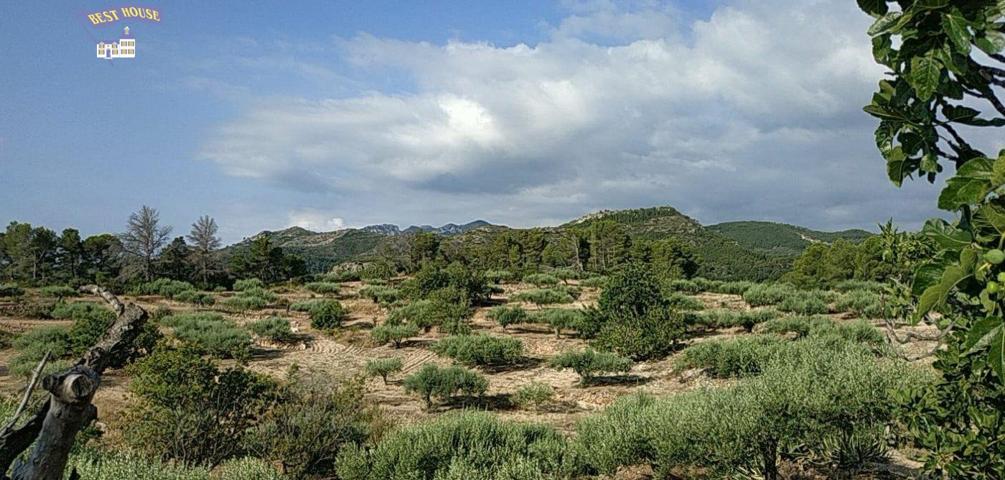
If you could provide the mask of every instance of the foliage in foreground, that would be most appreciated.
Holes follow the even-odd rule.
[[[433,421],[409,427],[390,433],[370,449],[360,447],[343,449],[338,462],[338,476],[345,480],[475,479],[498,480],[517,480],[571,479],[578,471],[578,457],[562,434],[547,426],[542,425],[505,422],[485,413],[465,412],[445,415]]]
[[[248,332],[238,326],[232,321],[216,313],[191,313],[168,316],[160,320],[161,325],[172,329],[173,335],[187,345],[202,353],[222,358],[246,359],[250,354],[252,341]]]

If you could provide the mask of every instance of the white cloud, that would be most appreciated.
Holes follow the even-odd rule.
[[[325,232],[339,230],[347,228],[346,221],[342,218],[333,216],[329,213],[315,210],[301,210],[289,212],[287,227],[292,227],[296,226],[317,232]]]
[[[336,193],[352,199],[350,207],[406,224],[405,213],[428,219],[457,220],[496,213],[498,221],[524,224],[577,215],[592,208],[672,204],[707,221],[741,218],[768,218],[842,228],[856,220],[867,225],[892,214],[915,218],[928,213],[903,200],[930,199],[930,190],[895,191],[885,180],[884,168],[870,141],[874,122],[860,111],[883,72],[872,60],[866,29],[871,20],[846,0],[735,0],[717,8],[710,18],[685,25],[673,8],[642,1],[625,11],[600,0],[575,6],[571,15],[551,30],[551,39],[534,45],[495,46],[487,43],[455,41],[442,45],[363,36],[339,42],[343,60],[361,70],[405,72],[416,88],[410,94],[374,92],[351,97],[286,99],[259,104],[221,128],[201,152],[231,175],[268,180],[302,192]],[[314,225],[318,218],[297,217]]]

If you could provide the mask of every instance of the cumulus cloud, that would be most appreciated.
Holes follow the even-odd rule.
[[[734,0],[718,6],[709,18],[688,23],[671,6],[641,1],[626,9],[600,1],[570,6],[570,15],[551,29],[548,40],[532,45],[497,46],[489,43],[452,41],[442,45],[362,35],[338,42],[342,60],[360,70],[404,72],[415,87],[406,93],[373,91],[343,98],[300,98],[261,102],[219,129],[201,153],[231,175],[270,181],[296,191],[347,196],[369,217],[382,213],[393,221],[405,212],[429,219],[485,217],[514,224],[539,224],[580,214],[590,209],[672,204],[706,222],[743,218],[766,218],[823,227],[867,226],[890,216],[913,223],[930,213],[932,189],[913,187],[898,192],[884,180],[884,166],[870,143],[874,122],[861,112],[883,70],[873,63],[866,31],[870,20],[846,0]]]
[[[339,230],[347,228],[345,220],[337,216],[333,216],[329,213],[315,210],[302,210],[289,213],[287,227],[298,227],[317,232],[325,232]]]

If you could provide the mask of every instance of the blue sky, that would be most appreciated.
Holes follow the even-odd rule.
[[[870,227],[891,217],[911,227],[931,214],[935,189],[918,184],[897,190],[883,179],[883,164],[869,144],[873,122],[859,112],[881,72],[868,59],[867,19],[849,1],[739,0],[720,2],[220,2],[5,2],[0,5],[0,73],[0,221],[27,221],[59,229],[73,225],[88,234],[120,231],[129,213],[145,203],[158,209],[179,235],[202,213],[216,217],[226,241],[295,224],[318,230],[387,222],[405,225],[485,220],[519,226],[554,224],[596,209],[671,204],[705,223],[739,219],[768,219],[822,228]],[[158,8],[163,22],[123,21],[92,27],[86,14],[129,5]],[[137,59],[107,61],[94,58],[95,41],[116,39],[127,24],[137,41]]]

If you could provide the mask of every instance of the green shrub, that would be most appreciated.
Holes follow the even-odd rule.
[[[60,299],[78,296],[78,291],[72,287],[59,285],[42,287],[39,291],[42,296]],[[5,296],[1,292],[0,296]]]
[[[410,324],[386,324],[375,327],[371,331],[371,337],[375,343],[382,345],[392,342],[395,348],[400,348],[402,344],[406,339],[417,335],[421,332],[417,326]]]
[[[575,299],[566,291],[555,289],[533,289],[514,294],[510,299],[510,301],[532,303],[539,306],[543,305],[562,304],[572,303]]]
[[[304,285],[306,289],[312,292],[323,295],[337,295],[340,290],[340,286],[338,283],[328,282],[311,282]]]
[[[580,474],[578,456],[563,435],[549,426],[502,421],[487,413],[463,412],[441,416],[431,421],[407,427],[389,434],[380,440],[368,454],[361,449],[344,449],[338,460],[338,477],[343,480],[400,480],[423,479],[450,480],[549,480],[570,479]]]
[[[483,375],[459,366],[441,367],[434,364],[424,364],[420,371],[405,378],[403,384],[406,391],[420,395],[424,401],[427,409],[432,409],[432,397],[445,401],[457,394],[462,393],[467,396],[481,396],[488,389],[488,381]]]
[[[778,310],[803,315],[827,314],[829,309],[825,294],[818,291],[799,291],[790,295],[781,301],[777,306]]]
[[[484,272],[484,276],[488,282],[499,284],[512,282],[516,277],[512,272],[504,270],[492,270]]]
[[[246,279],[238,280],[234,283],[233,290],[236,291],[244,291],[250,289],[259,289],[264,288],[265,284],[260,280],[256,278]]]
[[[846,280],[838,282],[834,286],[834,290],[841,292],[849,292],[857,290],[870,291],[868,292],[879,293],[885,289],[886,284],[874,281],[854,280]]]
[[[442,303],[431,300],[418,300],[393,310],[388,317],[388,323],[397,324],[408,322],[427,332],[434,326],[441,325],[449,314],[449,308],[444,308]]]
[[[509,325],[524,323],[528,321],[529,317],[527,312],[522,308],[518,306],[512,307],[500,306],[494,308],[488,312],[487,316],[491,319],[495,320],[501,326],[505,329]]]
[[[366,397],[363,383],[357,380],[338,382],[322,376],[303,378],[297,377],[284,389],[282,401],[268,412],[261,421],[244,436],[250,449],[266,460],[282,465],[291,478],[330,478],[335,472],[335,459],[343,446],[361,443],[369,439],[374,423],[378,417],[378,410]]]
[[[24,290],[16,285],[12,284],[0,284],[0,297],[19,297],[24,295]]]
[[[675,280],[671,280],[667,285],[670,291],[675,292],[681,292],[689,294],[695,294],[700,293],[703,291],[699,284],[694,281],[685,279],[677,279]]]
[[[160,278],[156,280],[138,285],[132,289],[132,293],[139,295],[159,295],[170,299],[182,292],[196,289],[193,285],[187,282],[175,280],[167,278]]]
[[[267,303],[274,303],[279,300],[279,296],[275,293],[269,290],[259,287],[248,287],[237,293],[236,297],[255,298],[261,298]]]
[[[365,298],[369,298],[376,303],[383,305],[388,305],[393,303],[401,297],[401,294],[399,290],[395,288],[379,285],[368,285],[360,289],[359,295]]]
[[[550,364],[553,368],[561,370],[568,368],[576,372],[580,377],[582,385],[587,385],[600,373],[606,373],[629,372],[633,364],[631,359],[606,352],[600,352],[590,349],[580,351],[571,351],[565,352],[551,359]]]
[[[266,308],[270,304],[267,300],[261,297],[253,296],[236,296],[223,300],[221,303],[224,308],[231,311],[241,312]]]
[[[525,409],[531,408],[535,409],[539,408],[544,404],[550,401],[554,395],[554,390],[550,385],[539,382],[531,382],[522,386],[513,394],[511,399],[513,403]]]
[[[778,352],[780,347],[788,343],[779,337],[767,335],[753,335],[724,340],[712,340],[694,344],[685,349],[675,363],[676,370],[682,370],[696,368],[703,368],[710,376],[722,378],[736,377],[760,373],[766,361]]]
[[[559,278],[553,275],[541,273],[527,275],[523,278],[523,282],[532,284],[539,287],[550,286],[556,285],[560,282]]]
[[[70,319],[74,320],[97,314],[98,315],[109,315],[114,318],[114,313],[102,305],[94,302],[67,302],[58,304],[50,311],[50,316],[55,319]]]
[[[292,303],[289,308],[293,311],[304,312],[309,312],[311,308],[312,308],[320,303],[327,301],[323,299],[311,299],[309,300],[305,300]]]
[[[556,338],[560,338],[562,329],[577,329],[583,323],[583,315],[581,310],[575,309],[553,308],[531,312],[527,321],[533,323],[542,323],[548,325],[554,329]]]
[[[49,326],[28,330],[14,338],[12,343],[17,355],[10,361],[10,371],[13,376],[30,377],[32,372],[48,350],[53,361],[47,364],[46,373],[52,373],[68,362],[60,363],[60,359],[65,359],[72,356],[72,352],[68,328],[59,326]]]
[[[688,311],[699,311],[704,309],[704,304],[699,300],[693,297],[692,297],[678,293],[672,293],[666,297],[667,304],[677,310]]]
[[[333,282],[349,282],[358,281],[362,278],[359,271],[343,270],[342,271],[334,272],[327,274],[321,277],[324,281]]]
[[[68,332],[70,349],[72,356],[81,355],[89,349],[104,335],[115,320],[116,316],[112,311],[104,308],[91,310],[89,313],[82,313],[78,312],[71,317],[75,319]]]
[[[511,364],[515,363],[521,359],[523,352],[523,346],[521,341],[515,338],[484,335],[458,335],[445,338],[435,343],[430,349],[437,354],[451,358],[460,363],[471,366],[493,366]]]
[[[311,319],[311,327],[321,331],[330,332],[340,327],[347,316],[347,312],[343,306],[338,301],[332,300],[327,300],[317,303],[312,306],[308,312]]]
[[[755,285],[755,282],[745,281],[730,281],[728,282],[723,282],[711,290],[712,291],[717,293],[737,295],[742,295],[751,287]]]
[[[598,276],[584,279],[578,282],[579,286],[590,288],[605,288],[608,278],[605,276]]]
[[[896,402],[894,392],[921,378],[904,364],[881,362],[858,348],[822,350],[811,342],[793,342],[790,348],[799,348],[798,354],[772,356],[763,366],[761,374],[741,381],[733,387],[692,391],[660,399],[644,396],[624,397],[600,415],[587,418],[578,425],[576,441],[587,462],[601,474],[612,474],[625,465],[652,464],[657,477],[666,477],[672,472],[710,475],[727,476],[739,471],[777,472],[778,457],[783,452],[798,459],[817,458],[826,450],[827,440],[837,435],[865,431],[873,432],[891,424]]]
[[[173,460],[186,465],[215,465],[246,453],[246,445],[241,438],[255,425],[277,398],[277,386],[269,377],[239,368],[220,370],[197,350],[190,348],[176,349],[158,347],[153,353],[126,367],[131,379],[129,388],[134,397],[122,420],[124,440],[136,451],[166,460]]]
[[[773,309],[761,309],[740,311],[725,309],[715,309],[703,311],[698,313],[699,323],[703,325],[715,328],[723,328],[742,327],[748,332],[752,331],[754,327],[759,324],[776,318],[780,315],[779,312]]]
[[[150,459],[135,453],[110,449],[106,450],[99,450],[91,447],[87,447],[77,452],[72,452],[68,460],[68,469],[74,468],[81,478],[91,480],[109,480],[132,479],[159,480],[210,480],[210,473],[208,469],[201,467],[188,467],[166,463]]]
[[[798,292],[791,284],[755,284],[749,287],[742,295],[744,300],[750,305],[755,307],[760,306],[774,305],[780,303],[787,298],[794,295]]]
[[[380,376],[383,380],[383,381],[386,386],[388,376],[393,373],[400,372],[403,367],[403,360],[399,357],[391,357],[387,358],[369,359],[365,366],[365,371],[367,375],[371,377]]]
[[[216,313],[190,313],[188,314],[176,314],[164,318],[159,322],[163,326],[172,328],[174,336],[198,352],[222,358],[246,359],[250,353],[252,343],[250,335],[233,322]]]
[[[799,337],[828,337],[837,338],[854,343],[868,344],[877,347],[885,345],[885,337],[880,331],[866,321],[862,320],[850,322],[836,322],[824,316],[803,317],[796,316],[792,317],[783,317],[766,322],[760,327],[761,332],[779,334],[794,333]],[[881,349],[880,353],[884,353]]]
[[[866,318],[883,318],[889,316],[881,295],[873,291],[858,289],[856,290],[850,290],[840,296],[835,304],[835,310],[838,311],[850,312],[858,316]]]
[[[174,300],[181,302],[193,304],[201,306],[212,306],[215,302],[215,298],[211,293],[205,292],[201,292],[194,290],[188,290],[179,293],[174,296]]]
[[[675,311],[668,307],[651,308],[642,316],[628,315],[609,319],[601,326],[594,343],[597,348],[637,360],[645,360],[661,358],[669,354],[676,348],[678,341],[684,337],[689,321],[688,314]],[[583,325],[588,325],[589,313],[583,316]]]
[[[267,318],[254,321],[248,325],[250,331],[259,337],[268,339],[274,342],[288,343],[292,341],[296,338],[291,328],[290,322],[286,319],[273,316]]]

